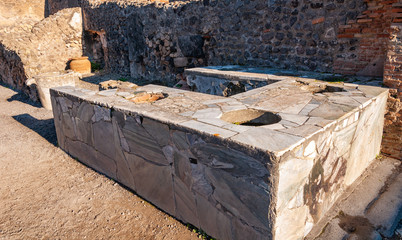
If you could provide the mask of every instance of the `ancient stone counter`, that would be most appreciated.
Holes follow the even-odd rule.
[[[348,84],[330,84],[311,79],[284,77],[268,85],[228,97],[217,96],[152,85],[147,85],[134,90],[113,89],[97,92],[69,87],[60,87],[51,89],[53,112],[59,146],[85,164],[123,184],[168,213],[187,223],[197,226],[210,235],[219,239],[299,239],[306,235],[332,205],[344,190],[357,179],[379,152],[382,133],[384,111],[388,92],[381,88]],[[161,92],[167,97],[152,103],[135,103],[123,98],[138,91]]]

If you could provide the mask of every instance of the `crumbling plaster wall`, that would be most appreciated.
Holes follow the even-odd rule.
[[[27,79],[42,73],[51,72],[62,71],[66,69],[67,63],[70,58],[77,57],[82,55],[82,17],[80,8],[71,8],[62,10],[51,16],[33,24],[28,22],[18,27],[4,28],[0,30],[0,80],[27,93],[31,98],[36,99],[36,91],[29,88],[26,84]]]

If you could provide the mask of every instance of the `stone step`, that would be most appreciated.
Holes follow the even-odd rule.
[[[401,161],[391,158],[384,158],[373,163],[358,181],[349,188],[327,214],[311,231],[306,237],[305,240],[344,239],[382,239],[382,237],[392,237],[395,233],[398,224],[401,219],[402,201],[402,184]]]
[[[377,231],[382,235],[386,237],[391,237],[394,233],[402,214],[402,174],[399,167],[393,172],[398,174],[393,174],[388,179],[384,185],[383,191],[375,201],[366,211],[366,215],[369,220],[373,225],[377,227]]]

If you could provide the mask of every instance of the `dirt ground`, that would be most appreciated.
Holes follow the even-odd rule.
[[[31,102],[17,92],[0,85],[0,239],[175,239],[198,239],[196,234],[187,229],[184,225],[160,211],[134,194],[108,178],[90,169],[73,159],[58,147],[52,117],[52,113]]]

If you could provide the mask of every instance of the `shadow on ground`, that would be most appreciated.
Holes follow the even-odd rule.
[[[55,146],[57,146],[57,140],[55,128],[53,119],[45,119],[43,120],[35,118],[28,114],[22,114],[14,116],[13,117],[14,119],[23,125],[36,132],[37,133],[49,142]]]
[[[37,108],[41,108],[43,106],[38,102],[32,101],[31,99],[24,94],[20,92],[16,92],[16,94],[7,99],[8,102],[17,101],[27,104],[31,105],[32,106]]]
[[[5,83],[0,81],[0,86],[2,86],[6,88],[12,89],[15,93],[15,94],[6,100],[9,102],[18,101],[23,103],[28,104],[32,106],[37,108],[41,108],[43,106],[38,102],[36,102],[30,99],[27,95],[20,91],[11,87]]]

